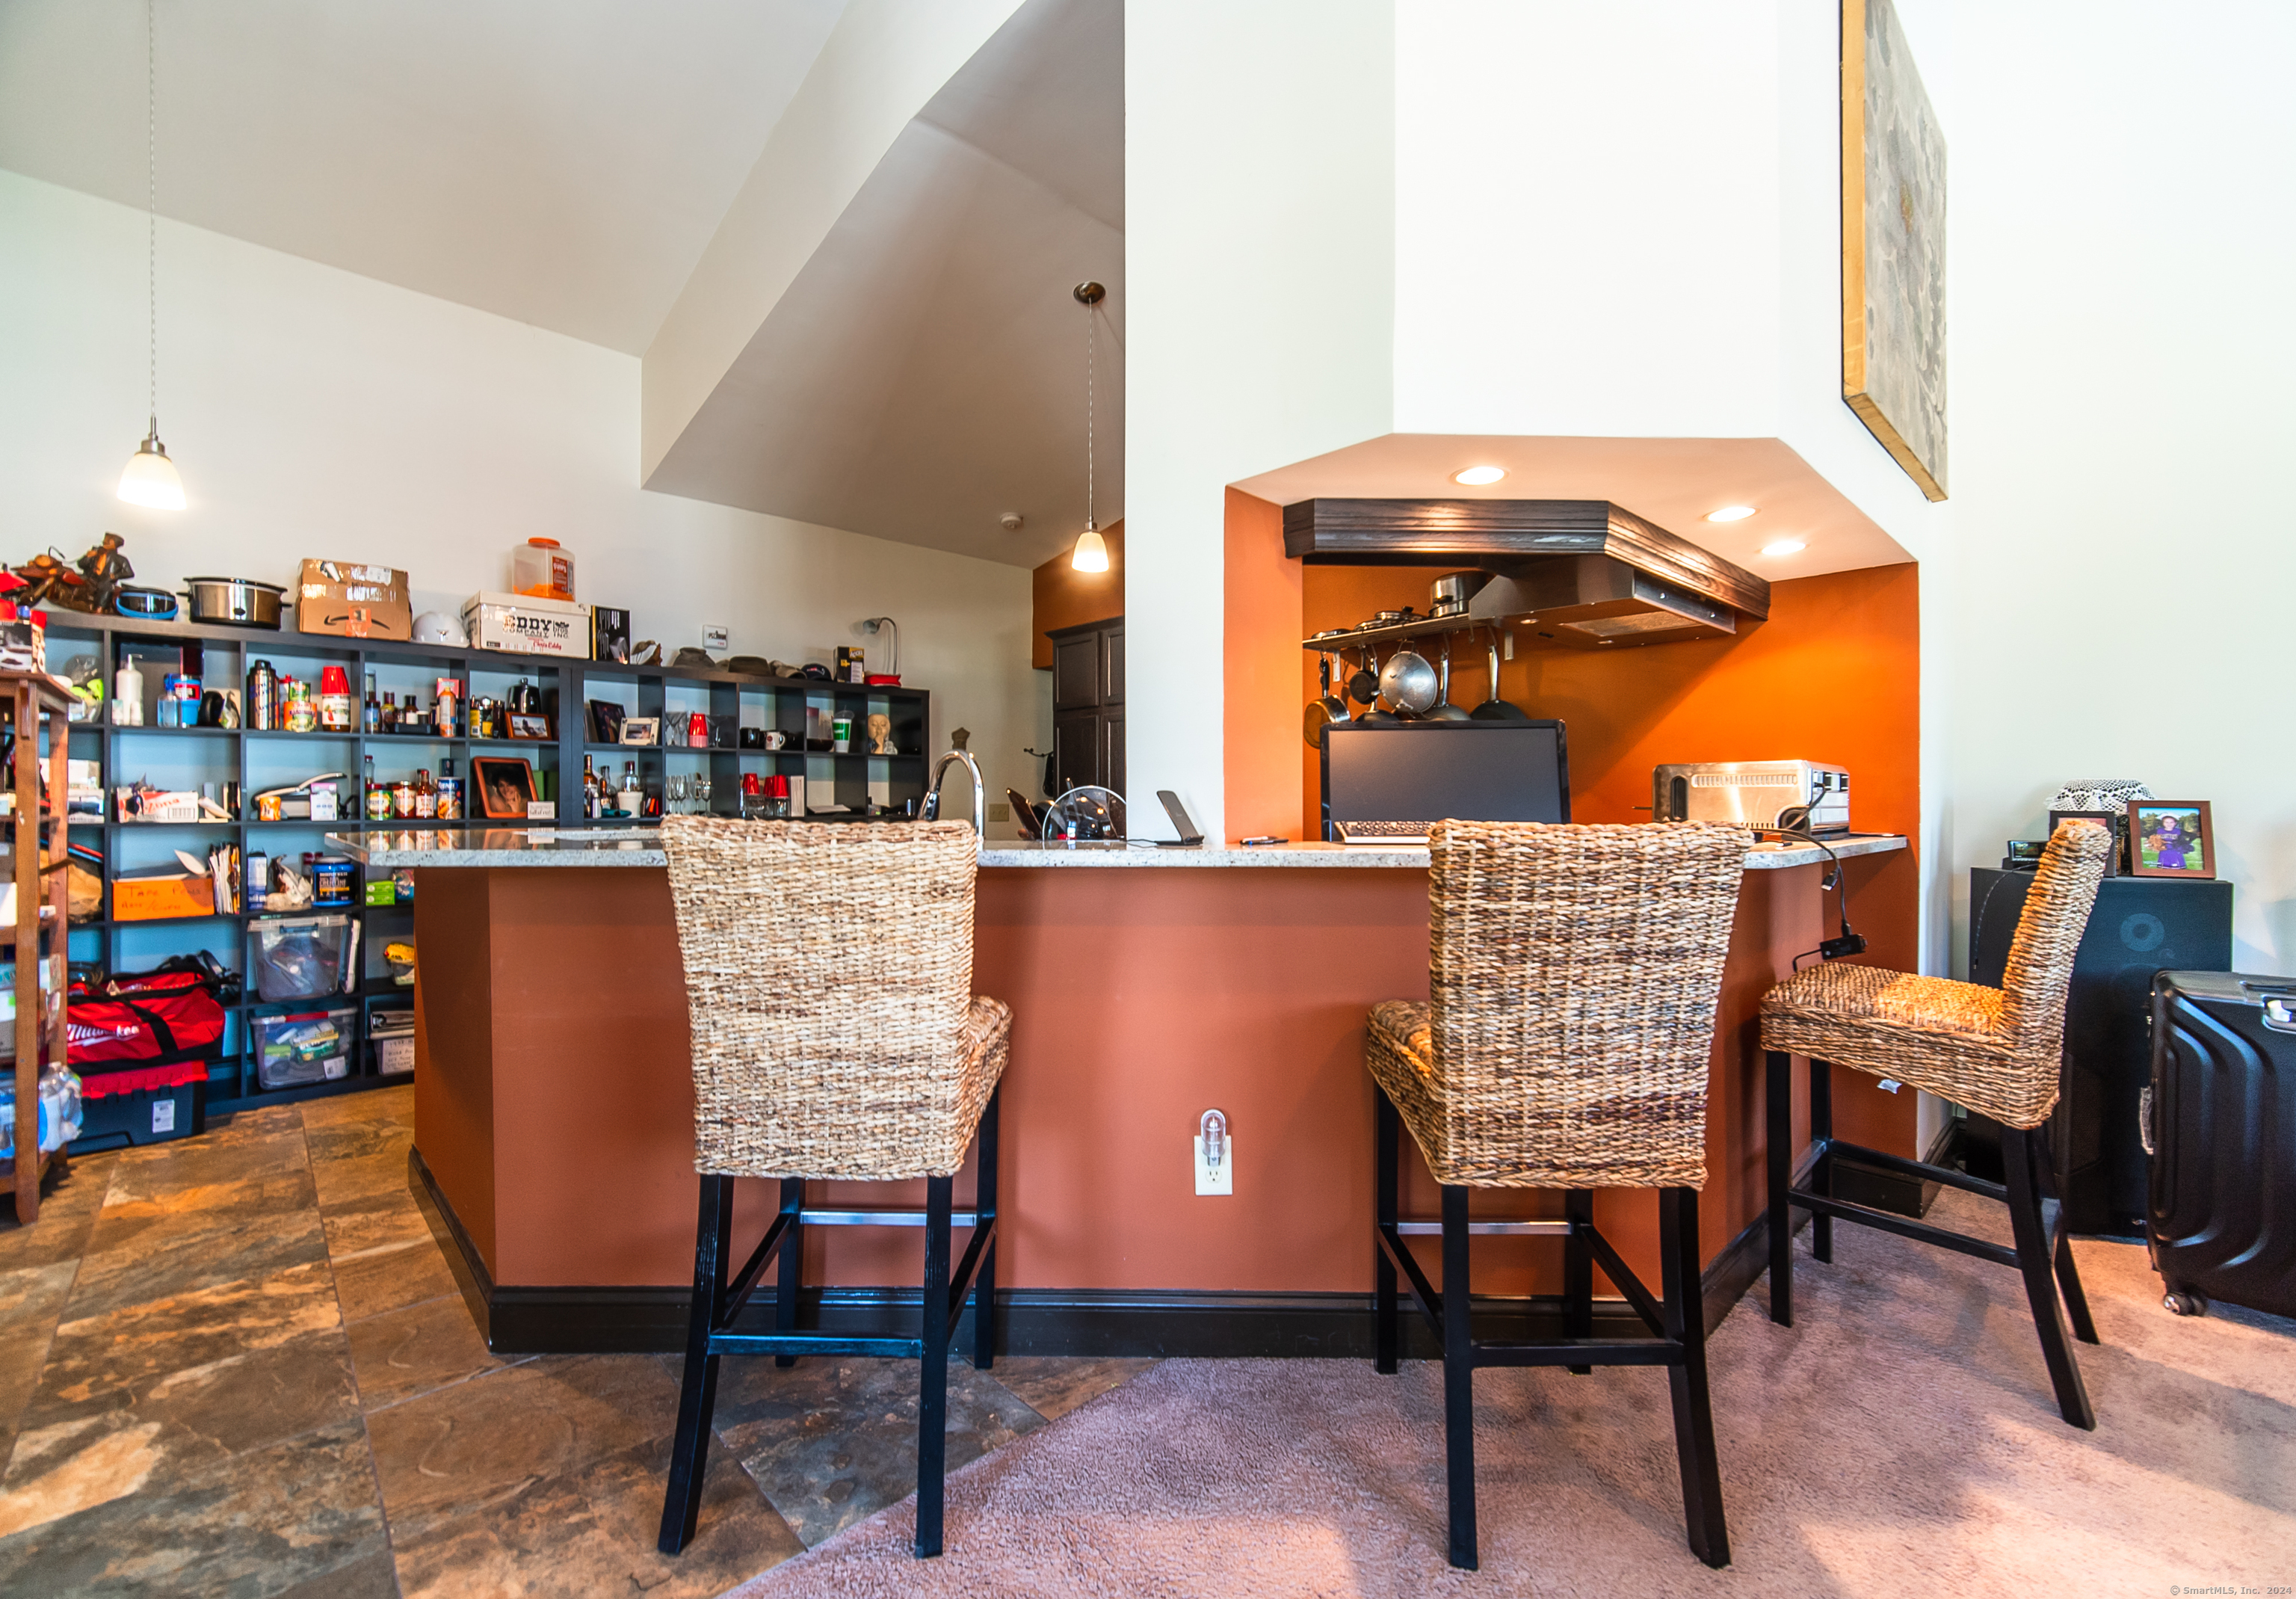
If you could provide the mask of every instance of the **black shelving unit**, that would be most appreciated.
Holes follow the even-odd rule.
[[[626,665],[447,646],[51,612],[47,644],[50,669],[62,672],[76,656],[94,655],[109,686],[125,658],[134,656],[146,685],[143,726],[92,721],[70,725],[70,758],[100,760],[106,816],[71,820],[74,837],[102,840],[106,884],[100,916],[70,928],[70,959],[119,970],[143,969],[170,955],[206,947],[236,971],[248,972],[248,925],[266,912],[115,921],[111,884],[119,876],[166,865],[178,847],[200,856],[216,841],[267,853],[326,853],[324,834],[415,826],[406,818],[149,823],[117,821],[113,790],[146,775],[165,789],[240,783],[248,810],[257,792],[330,771],[345,772],[344,805],[357,809],[366,757],[384,782],[452,757],[471,796],[471,758],[501,755],[528,759],[561,827],[584,827],[580,774],[586,754],[619,773],[635,760],[646,792],[660,797],[671,775],[708,775],[714,812],[737,815],[743,775],[809,775],[808,802],[829,799],[849,808],[834,819],[861,819],[872,796],[894,808],[924,796],[931,701],[926,690],[752,676],[720,670]],[[459,678],[468,695],[503,698],[521,676],[538,686],[554,733],[549,740],[488,740],[425,735],[160,726],[154,717],[165,675],[182,673],[211,686],[241,687],[254,660],[316,685],[324,666],[345,668],[356,702],[371,672],[380,692],[430,698],[437,677]],[[412,905],[354,906],[346,912],[362,921],[360,986],[355,994],[279,1004],[250,997],[232,1008],[224,1056],[209,1072],[205,1110],[218,1112],[350,1092],[406,1079],[373,1076],[366,1020],[373,1012],[411,1005],[413,991],[390,982],[382,947],[413,932]],[[266,1091],[257,1083],[250,1017],[355,1006],[360,1016],[349,1078],[297,1087]],[[586,702],[611,700],[631,716],[684,718],[693,712],[783,733],[784,750],[605,744],[587,739]],[[808,708],[852,715],[857,743],[873,710],[889,716],[898,755],[835,754],[805,748]]]

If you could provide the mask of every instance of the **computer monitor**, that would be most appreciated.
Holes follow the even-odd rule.
[[[1336,840],[1339,823],[1459,820],[1568,823],[1570,815],[1565,728],[1560,720],[1335,724],[1324,727],[1322,749],[1322,800],[1324,838]]]

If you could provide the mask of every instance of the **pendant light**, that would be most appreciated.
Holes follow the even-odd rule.
[[[1087,318],[1087,387],[1086,423],[1087,512],[1085,528],[1074,545],[1071,564],[1075,570],[1100,574],[1110,570],[1110,558],[1104,538],[1097,529],[1094,515],[1094,357],[1096,336],[1095,308],[1105,296],[1105,287],[1097,282],[1086,282],[1075,286],[1072,296],[1086,308]]]
[[[154,0],[146,0],[147,45],[147,346],[151,404],[147,435],[124,471],[117,492],[120,500],[160,510],[182,510],[186,503],[181,479],[157,433],[156,416],[156,78],[154,40]]]

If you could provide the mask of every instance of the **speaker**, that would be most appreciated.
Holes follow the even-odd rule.
[[[2160,970],[2231,971],[2233,884],[2219,881],[2108,876],[2103,881],[2077,955],[2068,999],[2061,1094],[2049,1129],[2054,1162],[2069,1226],[2077,1233],[2141,1237],[2147,1211],[2149,1172],[2139,1134],[2139,1100],[2150,1071],[2150,1021],[2152,978]],[[1971,869],[1970,981],[1998,987],[2034,873],[1980,868]]]

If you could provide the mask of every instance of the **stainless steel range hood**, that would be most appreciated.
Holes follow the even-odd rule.
[[[1491,578],[1472,599],[1464,623],[1506,623],[1515,628],[1518,644],[1536,648],[1621,647],[1726,637],[1768,615],[1767,581],[1609,502],[1571,501],[1316,499],[1284,507],[1285,552],[1311,564],[1443,566],[1480,570]]]

